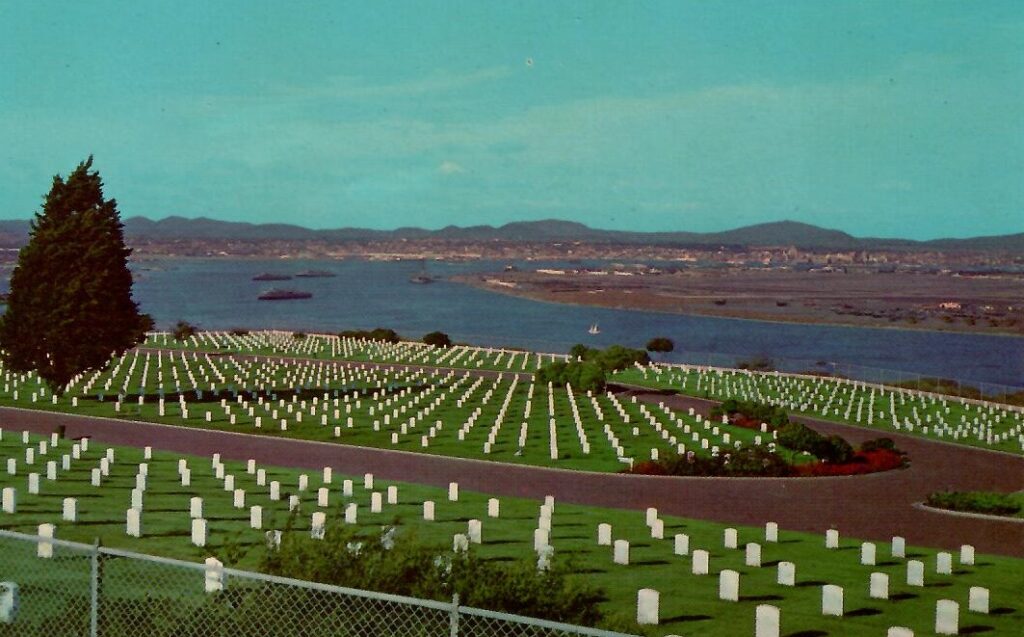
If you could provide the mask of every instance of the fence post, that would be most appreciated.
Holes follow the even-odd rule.
[[[457,592],[453,593],[451,610],[450,613],[450,637],[457,637],[459,633],[459,596]]]
[[[90,637],[97,637],[98,633],[98,613],[99,591],[99,541],[98,538],[94,540],[93,550],[91,556],[90,598]]]

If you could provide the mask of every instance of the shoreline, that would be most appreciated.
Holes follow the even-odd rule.
[[[769,318],[741,317],[713,313],[687,312],[645,307],[625,307],[616,305],[551,299],[528,293],[517,293],[515,288],[488,286],[484,282],[470,279],[478,274],[462,275],[448,279],[450,282],[468,286],[486,292],[548,304],[581,307],[592,307],[611,310],[644,312],[668,315],[710,318],[723,320],[747,321],[787,325],[817,325],[831,327],[887,330],[998,337],[1024,339],[1024,334],[998,331],[975,331],[956,329],[941,329],[930,327],[858,324],[816,320],[809,318],[788,320]]]

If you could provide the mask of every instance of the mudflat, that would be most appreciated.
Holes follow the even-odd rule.
[[[458,276],[454,280],[494,292],[552,302],[722,317],[806,323],[1024,335],[1024,276],[1011,274],[970,275],[831,269],[800,271],[781,269],[699,268],[664,271],[647,268],[595,270],[544,270],[501,272]]]

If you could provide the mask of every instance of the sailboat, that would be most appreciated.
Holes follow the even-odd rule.
[[[419,273],[408,280],[412,283],[423,284],[433,283],[434,279],[428,275],[426,268],[425,260],[421,259],[421,268]]]
[[[600,330],[597,323],[593,323],[588,330],[588,334],[595,335],[600,334]]]

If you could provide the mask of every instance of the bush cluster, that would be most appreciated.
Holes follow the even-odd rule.
[[[957,511],[973,512],[994,515],[1012,516],[1020,512],[1022,508],[1020,501],[1011,494],[1007,494],[991,492],[953,492],[948,491],[929,494],[926,503],[930,506]]]
[[[380,536],[365,536],[349,526],[328,526],[321,541],[300,533],[283,533],[280,549],[268,551],[263,561],[262,571],[277,575],[393,594],[448,601],[457,593],[463,605],[583,625],[593,625],[603,618],[597,604],[605,598],[602,591],[587,584],[584,579],[572,577],[572,565],[554,561],[547,571],[539,571],[532,560],[505,562],[483,560],[474,553],[454,554],[419,542],[414,535],[394,527],[385,527]]]
[[[710,410],[710,418],[717,419],[726,414],[732,420],[737,414],[744,419],[758,423],[768,423],[773,429],[778,428],[789,423],[788,415],[785,410],[780,407],[751,401],[738,401],[734,399],[729,399]]]
[[[699,456],[691,452],[656,461],[646,461],[638,463],[628,472],[647,475],[696,476],[715,477],[784,477],[792,474],[792,469],[788,462],[778,454],[761,448],[743,448],[738,450],[709,457]]]
[[[777,443],[792,450],[799,452],[807,452],[821,460],[831,463],[840,464],[849,462],[854,456],[854,449],[847,441],[837,435],[825,436],[802,424],[790,422],[778,428]]]
[[[651,362],[646,351],[614,345],[603,350],[578,344],[569,349],[570,361],[557,361],[541,367],[535,374],[536,381],[545,384],[549,382],[556,386],[570,385],[574,390],[600,392],[604,391],[608,373],[629,367],[637,363],[646,364]]]
[[[595,363],[607,372],[611,372],[631,367],[637,363],[645,365],[651,362],[647,352],[643,350],[624,347],[620,345],[612,345],[605,349],[591,348],[581,344],[577,344],[570,349],[569,354],[572,359]]]

